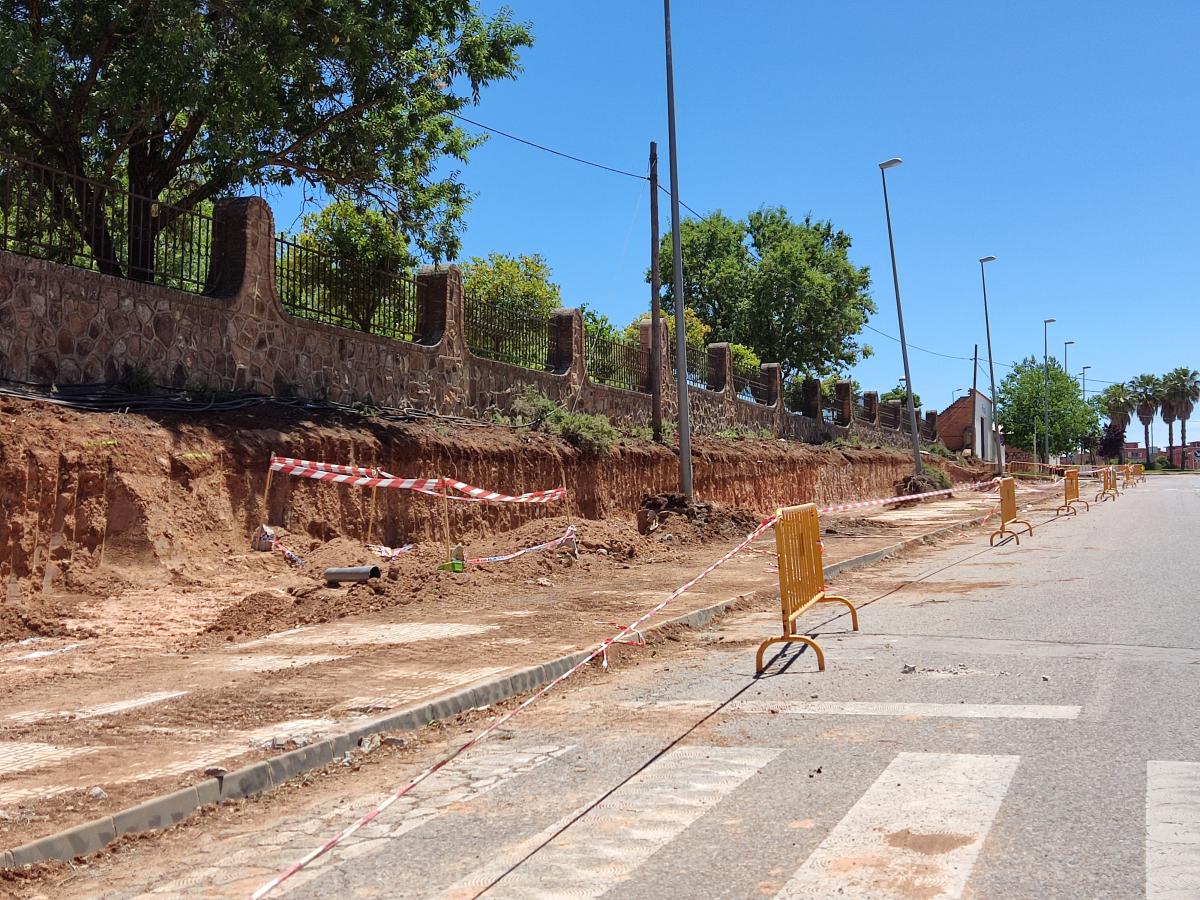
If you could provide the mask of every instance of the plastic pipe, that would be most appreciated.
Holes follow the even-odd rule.
[[[365,566],[342,568],[329,568],[324,571],[323,575],[329,585],[334,585],[345,582],[365,582],[369,579],[381,577],[381,572],[378,566]]]

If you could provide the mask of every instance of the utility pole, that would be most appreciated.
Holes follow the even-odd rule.
[[[685,306],[686,300],[683,273],[680,227],[680,194],[678,172],[673,69],[670,16],[670,0],[664,0],[665,55],[668,119],[669,163],[671,182],[672,241],[673,261],[673,285],[675,301],[676,341],[676,379],[678,392],[680,493],[690,500],[693,496],[693,480],[691,452],[690,412],[687,379],[687,356]]]
[[[980,258],[981,277],[989,367],[990,399],[989,408],[992,422],[991,431],[991,447],[996,456],[996,473],[1003,476],[1003,456],[1000,443],[998,426],[996,422],[996,406],[997,402],[992,345],[990,334],[990,319],[988,309],[988,303],[985,265],[996,260],[994,254]]]
[[[972,382],[971,394],[972,402],[971,406],[972,414],[972,433],[975,433],[976,425],[975,420],[975,411],[978,407],[977,390],[978,358],[978,342],[974,346],[973,359]],[[977,435],[977,441],[982,458],[986,460],[988,451],[988,440],[986,436],[981,433]]]
[[[979,351],[978,342],[974,346],[973,360],[974,359],[972,378],[972,390],[973,392],[977,390],[977,377],[979,361],[978,357]]]
[[[651,290],[651,319],[650,384],[652,403],[652,437],[655,442],[662,443],[662,386],[661,382],[662,360],[660,281],[658,194],[659,190],[657,143],[651,140],[649,162],[651,245],[650,252]]]

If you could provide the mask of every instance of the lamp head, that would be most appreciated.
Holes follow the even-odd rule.
[[[1076,342],[1072,340],[1069,340],[1064,342],[1064,346],[1076,345],[1075,344]]]
[[[902,158],[894,157],[878,164],[882,171],[883,170],[890,169],[899,166],[902,162]]]
[[[1044,319],[1044,324],[1049,324],[1056,323],[1056,318],[1046,318],[1048,319]]]
[[[982,263],[987,263],[991,262],[996,261],[996,257],[991,255],[983,257],[978,260]]]

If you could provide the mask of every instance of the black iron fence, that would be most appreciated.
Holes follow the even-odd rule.
[[[305,238],[281,235],[276,238],[276,289],[283,308],[293,316],[411,342],[419,341],[417,329],[417,283],[404,275],[372,268],[323,252],[306,242]]]
[[[204,292],[209,274],[213,228],[210,202],[186,209],[135,194],[118,184],[92,180],[0,153],[0,249],[142,282],[151,282],[194,293]]]
[[[708,352],[707,348],[687,346],[686,351],[686,381],[689,386],[706,390],[710,385]],[[679,374],[677,349],[675,342],[670,341],[670,355],[673,376],[678,380]]]
[[[744,400],[761,403],[766,403],[768,390],[766,380],[760,366],[755,366],[734,360],[732,364],[732,371],[734,390],[735,395]]]
[[[469,296],[464,299],[465,334],[467,346],[476,356],[537,370],[549,370],[549,323],[547,317],[534,315],[505,302],[483,301]]]
[[[585,355],[587,374],[592,381],[631,391],[640,391],[642,386],[643,353],[639,342],[616,339],[591,332],[585,332],[586,351]]]

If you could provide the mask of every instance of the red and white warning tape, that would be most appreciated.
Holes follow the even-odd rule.
[[[776,523],[778,517],[772,516],[762,522],[754,532],[687,583],[677,588],[663,600],[639,618],[602,642],[583,659],[539,690],[454,751],[423,771],[361,818],[332,837],[257,889],[251,896],[251,900],[260,900],[288,879],[369,823],[424,781],[463,754],[485,740],[504,725],[596,658],[605,657],[609,648],[619,642],[623,642],[643,624],[718,568],[725,564]]]
[[[570,525],[560,537],[551,540],[540,544],[518,550],[508,554],[488,557],[473,558],[466,560],[469,564],[474,565],[509,561],[529,553],[556,549],[567,543],[574,545],[576,534],[576,529],[575,525]]]
[[[449,498],[469,502],[547,503],[563,499],[567,493],[565,487],[561,487],[512,495],[491,491],[450,478],[399,478],[381,470],[291,458],[279,457],[271,453],[270,470],[293,476],[363,488],[404,489],[441,497],[443,488],[452,488],[468,496]]]
[[[823,514],[836,513],[888,504],[948,495],[955,491],[976,490],[994,483],[996,478],[970,484],[959,484],[947,489],[942,489],[934,491],[833,505],[819,508],[818,513]]]

